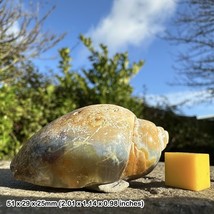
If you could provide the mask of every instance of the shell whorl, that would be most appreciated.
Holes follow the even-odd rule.
[[[127,165],[123,173],[123,177],[126,178],[130,179],[138,177],[141,177],[149,172],[149,170],[153,169],[156,164],[159,160],[161,153],[165,148],[168,142],[169,137],[168,132],[163,129],[163,128],[158,126],[158,127],[153,123],[149,121],[140,119],[136,119],[134,127],[132,143],[131,148]]]

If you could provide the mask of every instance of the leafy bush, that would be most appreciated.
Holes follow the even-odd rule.
[[[3,155],[13,155],[13,154],[19,146],[19,142],[16,137],[14,132],[13,129],[15,122],[19,120],[23,112],[23,110],[20,105],[19,106],[18,100],[15,94],[15,88],[11,87],[6,84],[0,88],[0,98],[1,102],[0,109],[0,157]]]

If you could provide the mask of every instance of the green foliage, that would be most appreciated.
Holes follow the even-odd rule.
[[[18,149],[20,145],[24,142],[37,131],[48,122],[48,118],[50,114],[51,104],[51,97],[53,92],[50,90],[52,86],[48,80],[43,78],[43,77],[35,68],[30,62],[25,64],[25,73],[22,73],[22,75],[10,84],[4,84],[0,89],[0,98],[1,102],[0,109],[0,159],[5,155],[12,156]]]
[[[57,83],[54,90],[54,103],[55,107],[54,112],[57,112],[57,116],[64,114],[76,108],[92,104],[101,103],[108,103],[117,104],[132,109],[137,115],[141,115],[143,106],[141,100],[132,96],[133,89],[130,83],[131,78],[138,73],[143,64],[143,60],[130,66],[129,67],[128,54],[126,53],[117,53],[111,58],[109,56],[107,47],[102,44],[100,46],[101,50],[97,51],[93,46],[91,39],[81,35],[80,38],[83,43],[90,52],[89,59],[91,67],[80,71],[72,71],[70,52],[69,48],[62,48],[59,52],[61,59],[59,63],[59,68],[61,72],[56,75]]]
[[[16,150],[19,146],[19,143],[13,131],[13,129],[15,122],[19,120],[22,113],[23,112],[21,107],[19,106],[18,101],[18,100],[15,95],[15,88],[11,87],[6,84],[0,88],[0,99],[1,103],[0,108],[0,158],[4,155],[13,155]]]
[[[87,69],[83,69],[83,73],[84,73],[87,84],[90,89],[91,96],[88,97],[92,99],[90,103],[108,103],[117,104],[125,107],[130,108],[138,115],[140,115],[142,111],[142,104],[140,100],[132,96],[133,88],[130,84],[131,78],[137,74],[143,65],[143,61],[142,60],[137,63],[135,63],[131,66],[129,66],[128,53],[117,53],[112,57],[110,57],[107,46],[100,44],[100,51],[96,50],[95,49],[90,38],[86,38],[81,35],[80,38],[83,43],[88,49],[90,53],[89,57],[91,68]]]
[[[49,86],[48,81],[43,79],[43,77],[35,68],[30,62],[25,67],[25,73],[21,76],[14,85],[16,88],[16,95],[19,101],[19,104],[23,110],[20,120],[16,122],[16,126],[15,131],[17,135],[20,142],[24,142],[36,131],[40,129],[43,125],[47,123],[47,116],[49,112],[49,104],[50,98],[47,93]]]
[[[57,83],[55,86],[54,93],[55,98],[54,99],[54,111],[57,112],[57,116],[59,116],[69,112],[74,109],[84,105],[87,100],[88,95],[89,91],[88,92],[88,87],[84,78],[77,72],[71,70],[72,65],[71,67],[70,61],[71,63],[70,50],[67,48],[62,48],[59,52],[61,59],[59,63],[59,68],[61,72],[61,73],[58,72],[55,77],[56,77]]]
[[[62,72],[60,73],[55,76],[57,80],[57,86],[55,86],[54,93],[53,92],[54,100],[54,112],[58,112],[62,115],[68,112],[76,107],[75,103],[74,102],[74,96],[73,92],[75,89],[75,85],[73,84],[74,78],[74,73],[70,71],[71,67],[71,58],[69,55],[70,51],[68,48],[64,48],[59,51],[59,52],[61,59],[59,63],[59,68]]]

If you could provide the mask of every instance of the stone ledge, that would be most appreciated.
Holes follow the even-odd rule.
[[[130,182],[130,187],[125,191],[117,193],[100,193],[84,190],[53,189],[55,188],[42,187],[15,180],[12,175],[9,169],[9,162],[3,160],[0,164],[0,213],[12,213],[14,212],[23,213],[23,210],[27,210],[32,213],[34,212],[47,213],[47,212],[58,213],[63,211],[63,213],[77,212],[87,213],[91,212],[96,213],[101,213],[105,212],[112,213],[164,213],[207,213],[214,213],[214,166],[211,167],[211,188],[197,192],[168,187],[165,186],[164,179],[164,163],[159,163],[155,169],[148,175],[143,178]],[[99,208],[61,208],[23,208],[6,208],[6,201],[9,199],[19,201],[26,199],[33,201],[41,199],[48,201],[57,201],[61,199],[70,200],[102,200],[106,199],[109,200],[113,199],[130,200],[143,200],[145,204],[144,208],[109,208],[105,207]]]

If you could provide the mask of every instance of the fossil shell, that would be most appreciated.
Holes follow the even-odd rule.
[[[11,169],[16,179],[44,186],[68,188],[80,188],[100,184],[112,183],[118,180],[129,180],[138,178],[150,172],[155,166],[159,160],[162,151],[168,142],[168,132],[152,123],[146,120],[139,119],[129,110],[119,106],[106,104],[88,106],[75,110],[55,120],[44,127],[26,142],[12,161],[11,164]]]

